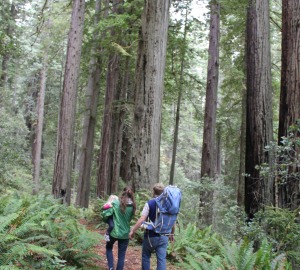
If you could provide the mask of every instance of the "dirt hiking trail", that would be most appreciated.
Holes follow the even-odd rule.
[[[97,259],[96,262],[99,267],[99,270],[106,270],[108,269],[106,257],[105,252],[105,245],[106,243],[104,239],[104,235],[106,230],[101,228],[97,229],[95,224],[89,223],[85,220],[81,220],[80,223],[86,226],[87,229],[101,234],[102,238],[99,244],[95,248],[94,252],[101,256],[101,259]],[[141,270],[141,245],[134,246],[132,241],[130,241],[126,254],[124,270]],[[156,259],[154,253],[151,257],[151,270],[156,270]],[[179,270],[180,268],[173,265],[167,260],[167,270]],[[117,261],[117,243],[115,243],[113,250],[115,265]]]

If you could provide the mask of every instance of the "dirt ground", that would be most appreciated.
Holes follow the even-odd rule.
[[[134,246],[133,243],[130,243],[127,250],[126,254],[124,270],[137,270],[141,269],[141,246]],[[101,241],[95,248],[95,253],[96,253],[101,256],[102,259],[98,260],[97,261],[97,265],[99,265],[99,270],[104,270],[108,269],[107,264],[107,262],[105,252],[105,245],[106,243],[104,239],[105,229],[97,229],[95,228],[95,224],[89,224],[85,221],[81,221],[81,223],[85,225],[88,229],[92,231],[96,231],[103,236]],[[156,269],[155,254],[153,254],[151,260],[151,270],[155,270]],[[169,262],[167,262],[167,270],[179,270],[179,268],[174,266]],[[116,265],[117,257],[117,243],[115,243],[113,250],[115,262],[115,266]]]

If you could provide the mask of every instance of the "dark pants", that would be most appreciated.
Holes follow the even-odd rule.
[[[128,247],[129,239],[117,239],[111,236],[110,237],[110,241],[106,243],[106,255],[109,269],[114,269],[114,263],[113,250],[113,246],[116,241],[118,241],[118,259],[117,266],[116,270],[123,270],[124,266],[125,257],[127,248]]]

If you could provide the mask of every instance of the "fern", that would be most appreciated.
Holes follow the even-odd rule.
[[[217,270],[215,269],[221,270],[225,269],[225,267],[222,262],[222,258],[219,256],[214,256],[209,262],[204,260],[201,264],[201,270]]]
[[[252,270],[255,264],[256,256],[256,255],[253,251],[252,244],[245,241],[241,241],[240,243],[236,243],[234,242],[229,245],[226,241],[224,246],[222,243],[218,242],[220,247],[221,255],[223,258],[224,265],[226,265],[226,269],[230,269],[230,268],[242,270]]]
[[[67,207],[57,203],[54,199],[45,196],[33,197],[15,194],[9,197],[0,198],[1,205],[0,228],[0,266],[4,269],[7,267],[15,267],[23,269],[28,269],[32,268],[37,269],[66,269],[64,265],[83,265],[87,260],[94,261],[90,259],[99,256],[88,251],[100,241],[98,234],[89,232],[85,228],[77,222],[76,209],[71,207]],[[75,269],[71,267],[68,269]]]
[[[286,255],[285,254],[281,254],[277,256],[272,260],[270,269],[273,270],[292,270],[292,266],[288,263],[286,259]]]
[[[0,231],[1,233],[5,231],[7,231],[7,227],[11,224],[12,224],[14,220],[18,217],[18,214],[17,213],[13,213],[11,214],[10,214],[6,216],[0,216]]]

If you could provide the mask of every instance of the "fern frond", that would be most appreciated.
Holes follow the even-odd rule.
[[[11,213],[11,214],[4,216],[0,216],[0,232],[2,233],[7,230],[7,227],[13,223],[13,221],[20,215],[17,213]]]
[[[283,254],[280,254],[273,259],[271,263],[271,270],[287,270],[286,263],[286,255],[282,253]]]
[[[12,265],[6,266],[7,265],[2,265],[1,267],[0,265],[0,270],[19,270],[21,269],[17,267]]]
[[[60,256],[60,254],[55,250],[53,250],[39,246],[31,244],[27,244],[27,249],[28,249],[30,254],[38,254],[46,257],[49,256]]]

